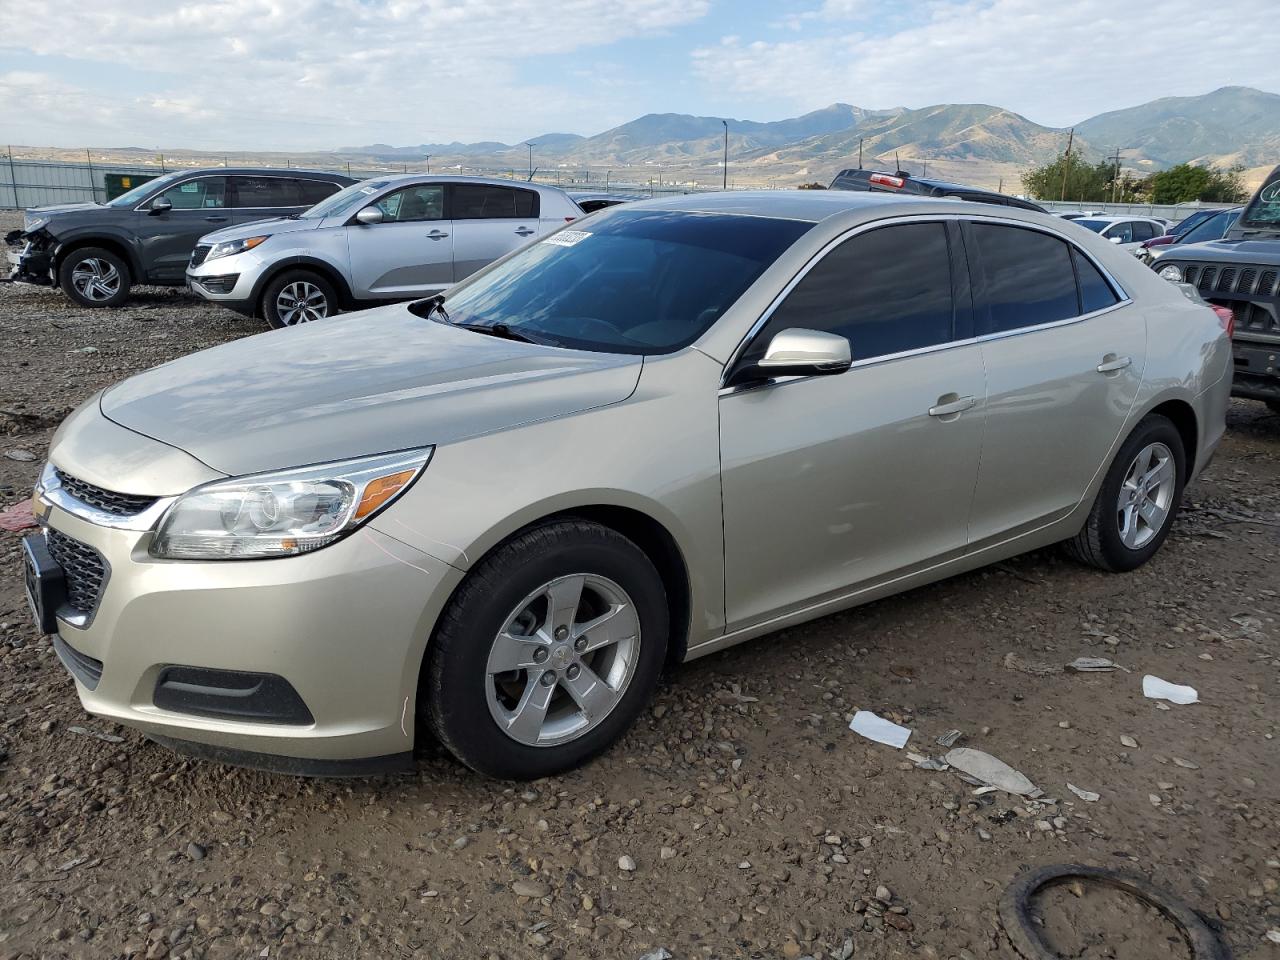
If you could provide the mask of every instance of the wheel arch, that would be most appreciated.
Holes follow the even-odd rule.
[[[1147,410],[1137,422],[1153,414],[1160,415],[1171,421],[1178,432],[1183,444],[1186,461],[1186,476],[1190,478],[1195,476],[1199,446],[1200,429],[1197,415],[1191,403],[1181,397],[1171,397],[1163,400]]]
[[[284,272],[297,269],[311,269],[333,285],[341,301],[340,305],[342,309],[350,309],[355,303],[349,284],[339,269],[332,264],[319,258],[306,256],[292,256],[274,265],[257,280],[250,295],[252,307],[255,315],[262,317],[261,302],[263,293],[268,285]]]
[[[68,255],[85,248],[94,247],[106,250],[122,258],[128,268],[130,275],[130,285],[144,282],[146,278],[136,251],[127,240],[113,235],[97,234],[82,234],[58,239],[53,261],[55,279]]]

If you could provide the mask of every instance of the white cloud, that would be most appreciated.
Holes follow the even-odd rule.
[[[945,0],[916,7],[924,22],[872,34],[867,17],[858,21],[859,33],[837,24],[815,29],[818,21],[863,16],[862,0],[829,0],[810,11],[800,35],[765,39],[725,38],[720,44],[697,48],[692,55],[694,70],[712,88],[807,110],[839,99],[865,107],[918,106],[947,102],[987,102],[1015,110],[1044,125],[1065,125],[1099,112],[1167,95],[1200,94],[1219,86],[1235,84],[1280,89],[1280,62],[1271,43],[1249,39],[1250,24],[1260,31],[1275,18],[1275,0],[1219,0],[1209,12],[1202,0],[1163,0],[1156,15],[1135,18],[1110,0],[1051,3],[1044,0]]]
[[[5,18],[0,49],[100,64],[108,77],[112,67],[129,68],[131,83],[154,74],[144,93],[125,96],[49,78],[33,85],[30,73],[0,75],[0,123],[11,130],[45,129],[50,118],[32,117],[31,96],[62,119],[61,141],[85,142],[79,124],[116,130],[112,143],[138,141],[199,146],[242,145],[306,148],[391,139],[401,143],[459,136],[469,139],[528,136],[567,117],[589,116],[601,108],[589,83],[563,84],[554,67],[544,80],[529,84],[521,75],[522,61],[532,57],[564,56],[633,36],[663,32],[704,17],[711,0],[393,0],[379,5],[359,0],[182,0],[92,0],[69,18],[58,0],[29,0]]]

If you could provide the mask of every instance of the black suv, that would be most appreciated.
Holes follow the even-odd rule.
[[[1045,209],[1035,203],[984,189],[938,180],[915,178],[902,171],[893,174],[862,169],[847,169],[839,172],[830,185],[830,189],[909,194],[934,197],[945,197],[1012,207],[1046,213]]]
[[[252,168],[215,168],[179,171],[155,178],[104,204],[80,203],[31,208],[24,213],[24,228],[6,235],[13,270],[10,281],[59,286],[77,304],[87,307],[117,307],[127,302],[131,284],[182,285],[185,281],[185,268],[198,239],[214,230],[256,220],[300,213],[356,180],[334,173]]]
[[[1164,278],[1194,285],[1207,301],[1231,308],[1235,316],[1233,396],[1263,400],[1280,413],[1280,166],[1275,167],[1223,238],[1197,243],[1179,243],[1154,261],[1153,268]]]

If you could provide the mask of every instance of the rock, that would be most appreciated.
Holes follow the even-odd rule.
[[[782,947],[782,956],[788,960],[798,960],[802,953],[802,946],[793,940],[787,940]]]
[[[1274,944],[1280,944],[1280,929],[1271,929],[1265,934],[1265,938],[1270,942]]]
[[[187,845],[185,852],[187,857],[194,861],[204,860],[208,852],[205,847],[195,842],[192,842]]]
[[[1199,765],[1187,759],[1175,756],[1173,759],[1174,764],[1185,769],[1196,770],[1200,769]]]
[[[677,857],[677,851],[671,847],[663,846],[660,851],[660,860],[667,860]]]
[[[883,904],[888,905],[892,900],[892,892],[884,884],[877,886],[875,893],[875,898]]]
[[[516,895],[533,899],[539,899],[550,894],[551,890],[550,886],[545,883],[524,879],[515,881],[512,885],[512,890]]]
[[[1121,735],[1120,740],[1121,744],[1127,748],[1132,749],[1137,749],[1139,745],[1137,741],[1132,737],[1127,735]]]
[[[884,915],[884,922],[888,925],[898,930],[906,932],[913,930],[913,923],[908,917],[891,912]]]
[[[469,838],[465,836],[460,836],[452,844],[453,849],[458,850],[464,849],[470,842]]]
[[[630,855],[624,855],[618,858],[617,864],[619,869],[625,872],[634,872],[637,868],[636,862]]]
[[[36,454],[24,449],[19,448],[9,449],[4,451],[4,455],[7,459],[19,462],[30,462],[37,459]]]

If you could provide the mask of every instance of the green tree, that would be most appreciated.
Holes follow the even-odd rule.
[[[1243,168],[1238,166],[1225,170],[1182,163],[1167,170],[1150,175],[1147,182],[1152,203],[1173,204],[1197,201],[1233,203],[1245,201],[1248,195],[1242,183]]]
[[[1105,160],[1090,164],[1077,153],[1061,155],[1051,162],[1028,170],[1022,176],[1023,187],[1035,198],[1045,200],[1058,200],[1063,198],[1064,174],[1065,178],[1065,200],[1085,202],[1102,202],[1110,199],[1114,174],[1114,167]]]

